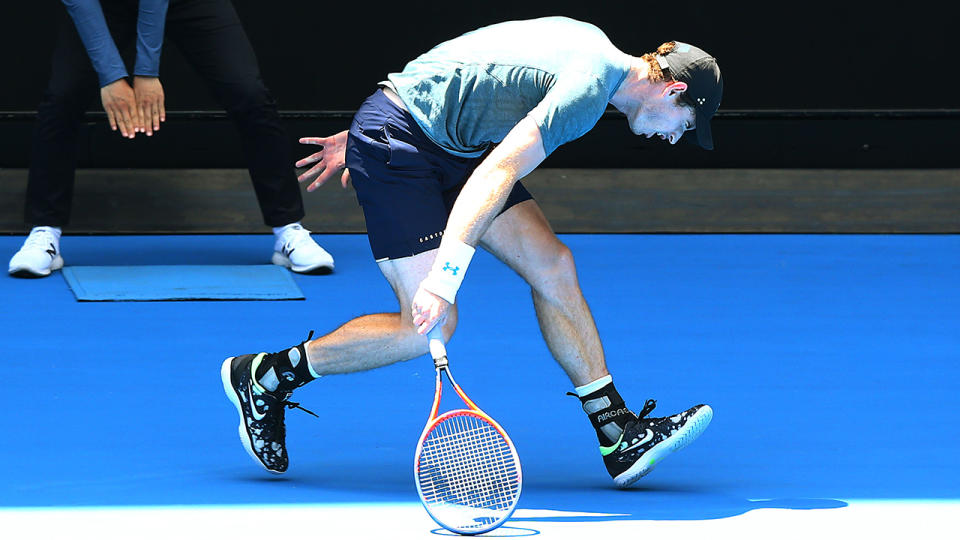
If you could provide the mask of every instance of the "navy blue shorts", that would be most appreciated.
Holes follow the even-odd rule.
[[[346,150],[346,163],[359,203],[363,209],[370,246],[376,260],[403,258],[439,247],[450,211],[466,180],[483,158],[463,158],[448,153],[429,139],[409,113],[392,101],[379,89],[363,103],[355,115],[349,133]],[[533,197],[518,181],[500,212]]]

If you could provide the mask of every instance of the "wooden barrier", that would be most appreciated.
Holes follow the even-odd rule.
[[[857,170],[797,169],[560,169],[539,169],[524,180],[557,232],[576,233],[960,233],[960,169]],[[246,170],[238,169],[80,169],[77,175],[72,221],[67,233],[245,233],[266,232]],[[307,211],[306,226],[318,232],[364,232],[363,217],[352,192],[332,182],[314,193],[303,193]],[[22,220],[27,171],[23,169],[0,169],[0,232],[18,234],[25,230]]]

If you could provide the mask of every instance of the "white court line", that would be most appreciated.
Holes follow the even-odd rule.
[[[106,507],[0,508],[0,530],[4,539],[157,540],[203,539],[208,540],[251,538],[262,534],[287,540],[392,539],[437,539],[443,537],[431,532],[438,528],[418,503],[396,504],[350,504]],[[922,533],[924,539],[960,539],[956,518],[960,513],[960,500],[847,500],[848,507],[816,510],[759,509],[731,517],[707,520],[645,520],[615,519],[621,515],[554,511],[547,509],[519,509],[505,527],[482,536],[534,536],[545,539],[572,540],[625,538],[634,539],[777,539],[828,540],[836,538],[909,540]],[[569,518],[583,517],[585,521],[549,521],[550,517]],[[598,517],[615,518],[602,521],[590,520]]]

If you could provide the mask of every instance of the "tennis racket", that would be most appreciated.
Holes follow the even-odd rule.
[[[475,405],[455,381],[449,368],[446,351],[440,329],[438,325],[428,333],[430,350],[436,369],[436,384],[435,397],[429,418],[418,443],[414,461],[414,476],[420,498],[429,515],[441,526],[453,532],[472,535],[487,532],[500,526],[512,515],[519,499],[522,485],[521,466],[514,446],[507,434],[494,420]],[[452,410],[437,416],[442,390],[442,372],[446,373],[455,391],[469,408]]]

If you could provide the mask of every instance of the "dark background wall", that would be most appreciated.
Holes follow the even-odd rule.
[[[563,14],[599,25],[622,50],[635,54],[650,51],[663,41],[678,39],[695,43],[718,57],[728,88],[723,105],[725,109],[960,108],[960,92],[937,83],[947,76],[955,82],[959,47],[954,35],[957,20],[944,14],[942,1],[888,2],[863,1],[755,2],[688,0],[681,2],[585,2],[581,0],[452,2],[446,1],[401,2],[254,0],[233,1],[258,52],[264,76],[285,109],[314,110],[353,110],[376,82],[434,44],[483,25],[509,19]],[[50,50],[65,11],[57,0],[6,1],[0,21],[0,50],[4,51],[1,110],[33,110],[46,80]],[[194,88],[198,83],[176,48],[166,47],[161,69],[171,109],[200,109],[216,107],[206,91]]]
[[[953,38],[955,21],[943,12],[944,4],[927,1],[896,4],[863,1],[763,2],[722,2],[699,0],[676,2],[491,1],[481,2],[346,2],[234,0],[257,52],[263,74],[284,111],[352,111],[383,77],[434,44],[474,28],[501,20],[562,14],[595,23],[624,51],[640,54],[676,38],[699,45],[717,57],[725,77],[725,98],[716,125],[718,151],[709,153],[686,149],[666,153],[662,145],[630,138],[624,121],[613,114],[570,150],[552,157],[547,166],[774,167],[958,167],[957,152],[953,151],[960,101],[956,73],[959,48]],[[229,132],[229,124],[173,114],[167,128],[156,141],[120,142],[99,123],[88,126],[80,166],[121,166],[161,164],[172,166],[237,166],[240,160]],[[33,111],[47,78],[49,55],[65,10],[57,0],[4,3],[0,17],[1,58],[0,111]],[[217,106],[176,47],[167,44],[160,71],[170,111],[217,110]],[[0,166],[26,166],[29,112],[0,120]],[[327,133],[345,126],[349,117],[286,116],[292,137]]]

